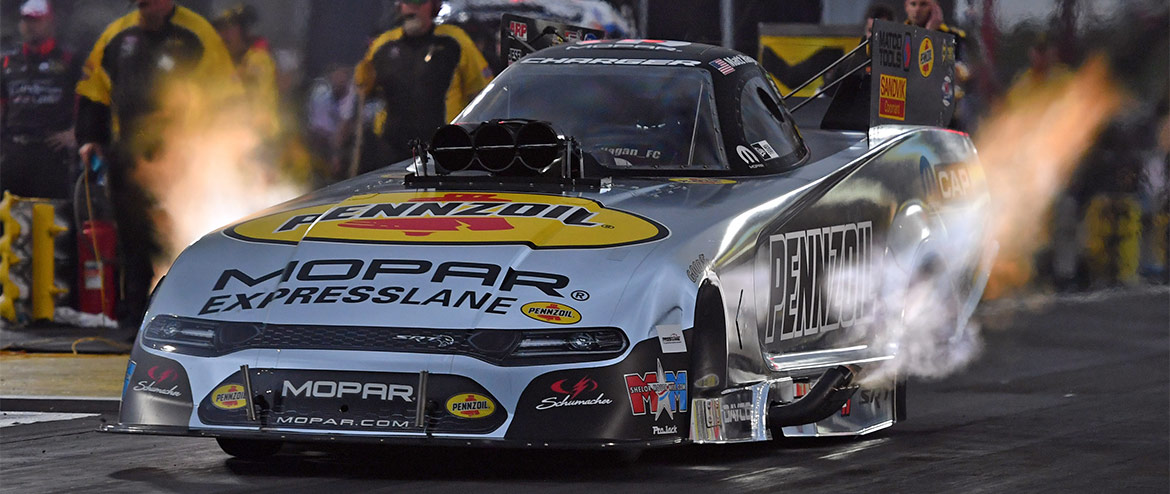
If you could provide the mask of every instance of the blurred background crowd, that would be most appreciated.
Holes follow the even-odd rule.
[[[1042,135],[1043,141],[1015,145],[1064,148],[1072,138],[1083,139],[1069,175],[1058,181],[1058,200],[1014,205],[1042,219],[1041,245],[1020,268],[1030,289],[1074,290],[1141,282],[1166,283],[1170,130],[1167,113],[1170,96],[1170,6],[1159,0],[453,0],[140,0],[136,1],[0,0],[0,47],[4,55],[0,187],[14,195],[67,201],[77,216],[93,219],[103,212],[79,207],[89,179],[111,181],[123,271],[122,296],[132,302],[118,320],[140,316],[150,282],[162,273],[155,265],[201,234],[262,207],[410,156],[409,134],[423,131],[411,128],[445,122],[506,66],[499,53],[500,14],[511,13],[606,31],[607,37],[677,39],[730,46],[760,59],[781,58],[760,41],[768,24],[863,27],[872,16],[949,32],[959,37],[961,95],[955,127],[978,138],[999,111],[1026,103],[1071,82],[1087,64],[1103,67],[1113,105],[1101,125],[1084,134]],[[162,88],[156,72],[191,63],[194,85]],[[1064,125],[1077,125],[1078,113],[1063,113]],[[1031,126],[1059,126],[1037,118]]]

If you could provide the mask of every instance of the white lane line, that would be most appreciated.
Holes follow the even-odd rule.
[[[890,438],[883,438],[873,440],[833,453],[819,457],[820,459],[833,460],[843,458],[858,452],[878,446],[888,441]]]
[[[769,475],[780,475],[791,472],[799,472],[805,469],[800,467],[776,466],[747,472],[722,478],[720,481],[745,481],[749,483],[766,480]]]
[[[0,428],[43,422],[70,420],[89,417],[95,417],[100,414],[80,413],[31,412],[20,412],[6,411],[0,413]]]

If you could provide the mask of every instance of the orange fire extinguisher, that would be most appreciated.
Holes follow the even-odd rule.
[[[86,220],[79,222],[78,235],[78,309],[86,313],[105,315],[112,320],[116,318],[117,288],[116,268],[117,264],[117,226],[108,213],[110,201],[102,161],[99,157],[94,156],[91,166],[83,166],[84,196],[87,211]],[[98,174],[96,185],[102,193],[91,195],[90,171]],[[94,199],[102,202],[97,209],[103,214],[95,216]]]

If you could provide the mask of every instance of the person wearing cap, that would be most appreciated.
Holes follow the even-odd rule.
[[[385,100],[385,109],[374,122],[375,133],[389,144],[389,160],[385,163],[362,163],[363,171],[413,156],[409,143],[414,139],[427,140],[438,127],[450,121],[486,86],[491,74],[485,58],[464,31],[453,25],[435,25],[434,20],[440,0],[400,0],[398,9],[403,22],[401,26],[384,33],[373,41],[365,57],[356,67],[354,81],[364,97],[375,97]]]
[[[136,181],[134,171],[140,162],[161,155],[168,120],[184,116],[165,112],[165,105],[171,103],[190,104],[198,97],[207,106],[226,105],[243,94],[231,59],[221,39],[209,22],[195,13],[168,0],[136,0],[135,10],[111,23],[100,36],[84,65],[82,77],[76,90],[79,97],[76,130],[83,167],[104,163],[104,172],[108,173],[114,215],[117,222],[123,297],[118,304],[119,323],[135,326],[141,322],[154,274],[152,260],[162,252],[150,212],[154,207],[154,201],[144,187]],[[181,96],[168,95],[168,90],[181,90]]]
[[[239,4],[223,12],[212,22],[223,41],[235,66],[238,78],[242,82],[248,101],[255,116],[256,125],[264,137],[272,139],[279,131],[277,75],[275,62],[270,52],[268,41],[264,38],[253,34],[251,29],[259,19],[255,9],[251,5]]]
[[[73,159],[75,148],[72,125],[75,102],[74,88],[81,71],[71,51],[62,48],[55,37],[55,18],[47,0],[28,0],[21,6],[19,28],[23,42],[15,52],[2,55],[0,74],[0,137],[2,141],[3,158],[0,162],[0,188],[25,197],[65,199],[71,197],[74,177]]]

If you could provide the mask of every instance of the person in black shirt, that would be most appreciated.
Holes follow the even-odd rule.
[[[97,41],[85,64],[82,79],[77,85],[78,103],[77,137],[82,164],[89,166],[95,156],[102,158],[109,177],[111,197],[118,230],[123,294],[118,306],[118,321],[124,325],[137,326],[141,321],[154,275],[153,260],[162,250],[151,214],[155,202],[145,187],[136,180],[134,171],[140,161],[154,159],[161,153],[169,117],[164,109],[167,87],[197,89],[215,105],[243,95],[243,89],[235,75],[235,69],[224,43],[209,22],[190,10],[174,4],[173,0],[137,0],[135,10],[110,24]]]
[[[436,0],[402,0],[399,6],[404,22],[402,26],[386,32],[373,41],[365,57],[356,68],[354,81],[364,96],[383,98],[386,110],[379,115],[374,124],[375,134],[386,140],[391,150],[387,163],[362,163],[363,171],[412,157],[412,152],[408,144],[413,139],[429,140],[435,130],[452,119],[486,86],[491,74],[485,59],[464,31],[453,25],[435,25],[433,20],[440,2]]]
[[[22,5],[19,29],[24,42],[19,48],[2,56],[0,75],[0,130],[3,158],[0,162],[0,188],[20,196],[42,198],[65,199],[71,197],[74,177],[74,140],[72,126],[75,102],[74,88],[79,76],[79,67],[70,51],[63,49],[56,40],[54,19],[47,0],[29,0]]]

